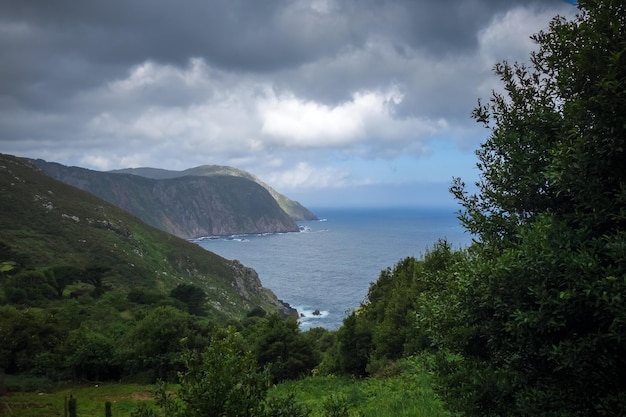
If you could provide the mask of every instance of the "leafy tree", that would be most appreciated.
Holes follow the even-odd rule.
[[[118,377],[119,379],[120,371],[119,365],[115,363],[115,346],[113,341],[104,334],[82,326],[78,329],[71,331],[64,345],[64,365],[69,368],[74,379],[84,379],[98,381]]]
[[[153,371],[155,379],[163,379],[172,378],[175,371],[181,369],[181,361],[180,356],[182,351],[181,340],[186,338],[189,348],[196,348],[205,344],[204,337],[208,330],[203,328],[200,323],[187,313],[170,306],[161,306],[150,310],[143,319],[139,321],[135,327],[128,335],[127,343],[130,347],[129,360],[136,360],[135,371],[149,369]]]
[[[69,265],[60,266],[54,267],[47,271],[50,277],[49,282],[52,287],[56,290],[57,295],[58,299],[63,297],[63,292],[67,286],[75,282],[79,279],[81,272],[80,268],[73,266]]]
[[[254,335],[255,341],[254,353],[260,366],[269,366],[273,382],[278,382],[289,379],[295,379],[309,373],[319,362],[319,356],[307,339],[300,330],[296,319],[292,317],[283,320],[278,314],[271,314],[259,327]]]
[[[9,302],[15,304],[36,305],[49,300],[56,298],[56,290],[50,284],[50,279],[43,271],[29,270],[24,270],[14,275],[8,276],[3,285],[6,296]]]
[[[359,320],[358,313],[354,311],[344,319],[342,326],[337,332],[337,363],[338,367],[342,372],[358,376],[364,376],[367,374],[366,370],[370,353],[372,349],[372,330],[368,323],[362,320]]]
[[[106,290],[111,289],[103,281],[106,275],[110,272],[111,268],[103,266],[90,266],[85,269],[80,279],[82,281],[89,284],[93,285],[94,289],[92,293],[94,297],[98,297],[102,295]]]
[[[626,296],[626,142],[626,6],[622,0],[579,0],[580,15],[570,21],[557,16],[548,29],[532,37],[540,47],[531,57],[531,66],[499,64],[494,69],[504,84],[504,93],[495,93],[488,103],[480,103],[473,116],[491,130],[491,135],[477,152],[481,174],[477,194],[470,194],[458,178],[450,189],[463,206],[461,221],[478,238],[466,267],[464,280],[471,283],[457,300],[465,311],[458,316],[457,329],[466,329],[465,342],[452,347],[466,361],[456,362],[448,376],[465,375],[464,388],[455,391],[456,399],[464,399],[463,411],[478,415],[594,416],[619,415],[626,407],[626,310],[621,306]],[[454,377],[447,380],[450,389],[458,378]],[[440,370],[451,365],[445,360]]]
[[[40,355],[55,351],[67,334],[66,330],[58,324],[56,319],[45,311],[32,309],[24,310],[19,310],[12,306],[1,306],[0,311],[0,369],[4,368],[7,373],[32,372],[38,364]]]
[[[178,284],[170,293],[170,297],[179,300],[185,304],[189,313],[194,315],[201,316],[206,315],[206,310],[205,305],[207,296],[205,292],[199,287],[192,284]]]
[[[179,397],[184,404],[185,416],[192,417],[217,416],[232,417],[259,416],[263,413],[263,404],[269,385],[269,373],[267,369],[260,369],[251,350],[247,349],[244,338],[232,328],[228,328],[223,335],[217,334],[213,337],[209,346],[200,352],[189,350],[185,352],[184,359],[185,369],[180,375],[180,384]]]

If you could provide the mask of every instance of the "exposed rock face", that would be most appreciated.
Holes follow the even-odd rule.
[[[131,174],[154,179],[168,179],[189,176],[205,176],[224,175],[240,177],[248,179],[257,183],[267,190],[277,202],[282,209],[295,221],[304,220],[318,220],[317,216],[309,210],[296,201],[291,200],[278,192],[255,176],[245,171],[232,167],[216,165],[204,165],[180,171],[166,170],[146,167],[142,168],[133,168],[109,171],[115,173],[122,173]]]
[[[245,266],[235,259],[230,264],[233,271],[234,280],[233,285],[236,289],[239,295],[246,299],[250,300],[250,293],[257,294],[265,292],[267,295],[266,299],[273,301],[274,306],[282,317],[297,316],[297,310],[278,299],[272,291],[262,286],[262,285],[257,272],[253,269]]]
[[[298,226],[279,206],[277,202],[266,189],[254,181],[244,177],[228,175],[194,176],[171,177],[160,179],[148,178],[136,175],[101,172],[37,160],[34,163],[45,173],[51,177],[91,193],[133,214],[148,224],[183,238],[189,239],[207,236],[218,236],[238,234],[272,233],[299,231]]]

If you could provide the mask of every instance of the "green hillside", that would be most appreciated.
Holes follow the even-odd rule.
[[[179,284],[193,284],[203,289],[207,295],[209,314],[217,318],[241,317],[258,305],[267,310],[277,310],[281,305],[273,294],[262,287],[254,271],[209,252],[196,245],[146,225],[135,217],[85,192],[57,181],[43,174],[27,160],[7,155],[0,155],[0,260],[4,269],[41,270],[69,265],[83,270],[98,269],[106,270],[103,279],[107,286],[125,292],[141,288],[167,293]]]
[[[189,176],[227,176],[244,178],[252,181],[260,185],[268,191],[282,209],[294,220],[317,220],[317,216],[299,203],[290,199],[284,195],[279,193],[267,184],[248,172],[232,167],[216,165],[204,165],[192,168],[181,171],[176,171],[145,167],[141,168],[134,168],[110,171],[116,173],[125,173],[155,179],[168,179]]]

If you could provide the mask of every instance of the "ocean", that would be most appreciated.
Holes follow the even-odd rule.
[[[264,286],[271,289],[280,299],[297,309],[301,316],[300,325],[303,330],[313,327],[336,329],[340,327],[347,312],[357,308],[366,297],[370,283],[376,281],[381,271],[393,266],[399,261],[409,256],[420,257],[439,239],[445,238],[455,249],[471,244],[471,236],[464,231],[459,222],[454,208],[437,209],[433,208],[373,209],[338,209],[318,208],[312,210],[321,220],[298,222],[302,232],[278,234],[246,235],[202,239],[195,241],[204,248],[228,259],[236,259],[257,271]]]

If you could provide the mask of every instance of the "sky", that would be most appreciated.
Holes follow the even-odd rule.
[[[470,117],[479,97],[485,99],[501,87],[491,68],[499,61],[526,62],[535,46],[529,36],[547,27],[554,15],[572,17],[577,11],[572,1],[556,0],[165,0],[0,0],[0,152],[98,170],[146,166],[177,170],[208,164],[228,165],[251,172],[283,194],[310,207],[391,206],[455,206],[448,189],[454,176],[472,184],[479,178],[474,151],[490,133]]]

